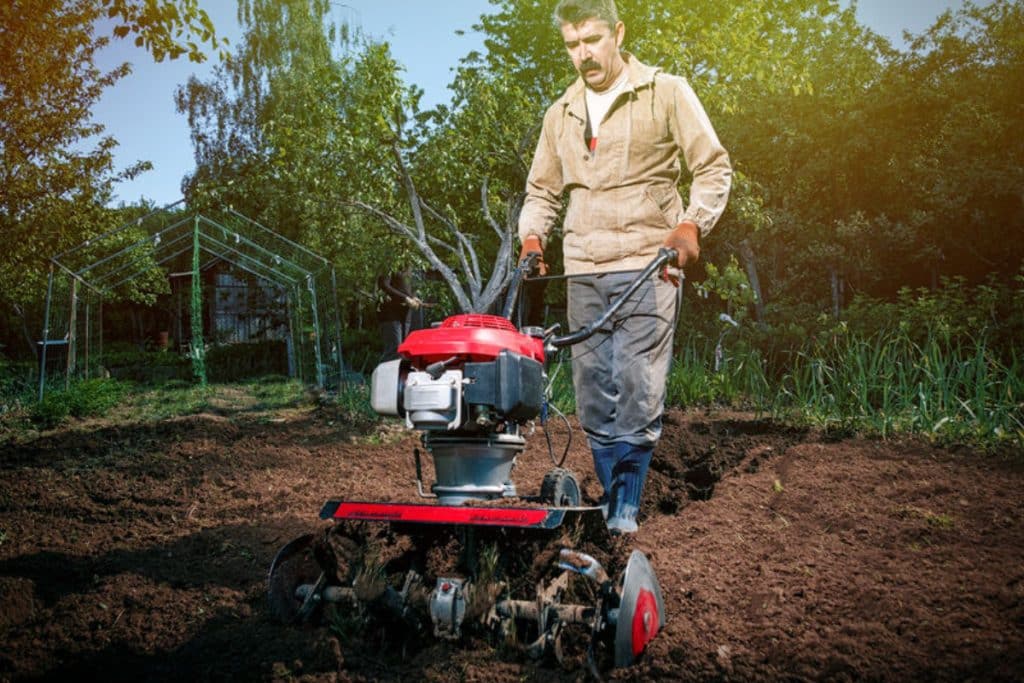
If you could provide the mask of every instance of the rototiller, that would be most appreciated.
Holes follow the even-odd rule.
[[[516,327],[511,321],[522,281],[533,268],[535,256],[524,258],[512,279],[502,316],[466,314],[449,317],[438,326],[411,333],[398,349],[400,358],[380,364],[372,374],[372,406],[379,414],[403,418],[408,429],[420,430],[424,450],[432,457],[436,481],[424,492],[419,447],[413,451],[418,494],[434,503],[328,500],[319,515],[333,523],[325,531],[296,538],[281,549],[270,566],[268,580],[270,607],[284,621],[303,624],[317,619],[328,604],[336,616],[398,624],[404,634],[432,631],[434,636],[453,640],[482,629],[524,644],[532,655],[554,654],[560,662],[583,655],[576,643],[585,642],[586,662],[595,673],[605,665],[630,666],[664,625],[665,613],[661,589],[646,555],[635,549],[614,580],[594,555],[602,554],[594,539],[608,541],[601,506],[583,506],[577,477],[552,456],[555,466],[544,477],[538,498],[519,497],[511,474],[534,422],[547,411],[545,362],[557,349],[584,341],[600,329],[647,280],[676,257],[673,250],[663,248],[618,300],[586,328],[556,337],[557,328]],[[571,581],[578,574],[589,581]]]

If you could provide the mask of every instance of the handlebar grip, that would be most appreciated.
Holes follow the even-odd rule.
[[[520,261],[518,267],[526,270],[527,273],[532,272],[537,262],[541,256],[541,252],[528,252]]]

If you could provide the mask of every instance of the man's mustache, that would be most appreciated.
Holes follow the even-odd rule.
[[[601,66],[598,62],[588,59],[581,63],[579,69],[580,73],[592,70],[600,70]]]

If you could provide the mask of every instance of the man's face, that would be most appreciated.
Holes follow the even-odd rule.
[[[612,28],[605,20],[590,18],[576,24],[562,24],[561,29],[565,46],[572,60],[574,66],[589,87],[598,92],[605,90],[615,82],[624,68],[624,61],[619,51],[624,34],[624,24],[620,21]]]

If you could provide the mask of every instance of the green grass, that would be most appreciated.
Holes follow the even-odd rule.
[[[549,390],[550,394],[548,398],[552,405],[566,415],[575,413],[576,409],[575,394],[572,379],[571,363],[567,360],[553,363],[548,369]]]
[[[691,339],[677,354],[672,363],[666,387],[667,392],[666,403],[671,406],[709,406],[756,407],[763,404],[772,391],[765,373],[765,364],[758,351],[742,346],[721,358],[718,371],[714,370],[715,348],[711,344],[701,345]]]
[[[209,401],[218,389],[216,385],[201,386],[182,381],[171,381],[155,387],[137,387],[131,394],[131,413],[141,421],[157,420],[175,416],[194,414],[202,412],[209,407]]]
[[[950,343],[938,335],[929,336],[923,343],[912,340],[904,331],[881,332],[867,339],[839,335],[827,344],[799,352],[782,378],[771,410],[779,417],[887,436],[896,433],[921,433],[941,442],[964,442],[982,445],[1011,444],[1024,446],[1024,376],[1020,359],[1014,353],[1009,363],[1004,362],[980,339]]]
[[[276,376],[268,376],[235,383],[219,384],[209,384],[204,387],[181,381],[171,381],[155,387],[139,385],[131,396],[131,414],[141,420],[157,420],[175,416],[195,414],[211,410],[230,413],[272,411],[309,403],[311,399],[304,387],[299,381]]]

